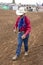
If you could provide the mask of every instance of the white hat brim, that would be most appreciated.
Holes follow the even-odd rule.
[[[18,9],[16,12],[16,15],[22,15],[26,12],[24,11],[25,12],[20,12]]]

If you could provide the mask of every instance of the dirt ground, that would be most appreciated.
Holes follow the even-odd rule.
[[[15,55],[17,44],[17,33],[16,35],[13,31],[13,26],[17,17],[18,16],[16,16],[14,11],[8,11],[0,10],[0,65],[43,65],[43,12],[39,13],[35,12],[37,13],[34,13],[30,12],[32,13],[28,12],[26,15],[30,17],[32,29],[29,40],[29,54],[26,58],[24,55],[24,47],[22,44],[22,49],[20,57],[19,56],[18,60],[14,61],[12,61],[12,57]]]

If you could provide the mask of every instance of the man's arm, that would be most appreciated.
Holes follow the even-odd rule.
[[[26,24],[26,31],[24,35],[27,36],[27,34],[29,34],[31,30],[31,27],[30,20],[27,16],[25,20]]]
[[[19,20],[19,17],[18,17],[15,24],[14,24],[13,28],[16,29],[17,29]]]

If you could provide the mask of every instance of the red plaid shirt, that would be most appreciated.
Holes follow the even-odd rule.
[[[26,28],[22,27],[20,30],[21,32],[24,31],[26,36],[28,34],[29,34],[31,30],[31,28],[30,19],[26,16],[25,15],[25,20]],[[16,28],[17,29],[20,18],[21,17],[18,17],[16,22],[14,26],[14,30]]]

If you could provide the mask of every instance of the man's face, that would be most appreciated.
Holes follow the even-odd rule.
[[[25,14],[21,15],[19,16],[22,17],[25,15]]]
[[[20,17],[23,17],[23,15],[20,15]]]

